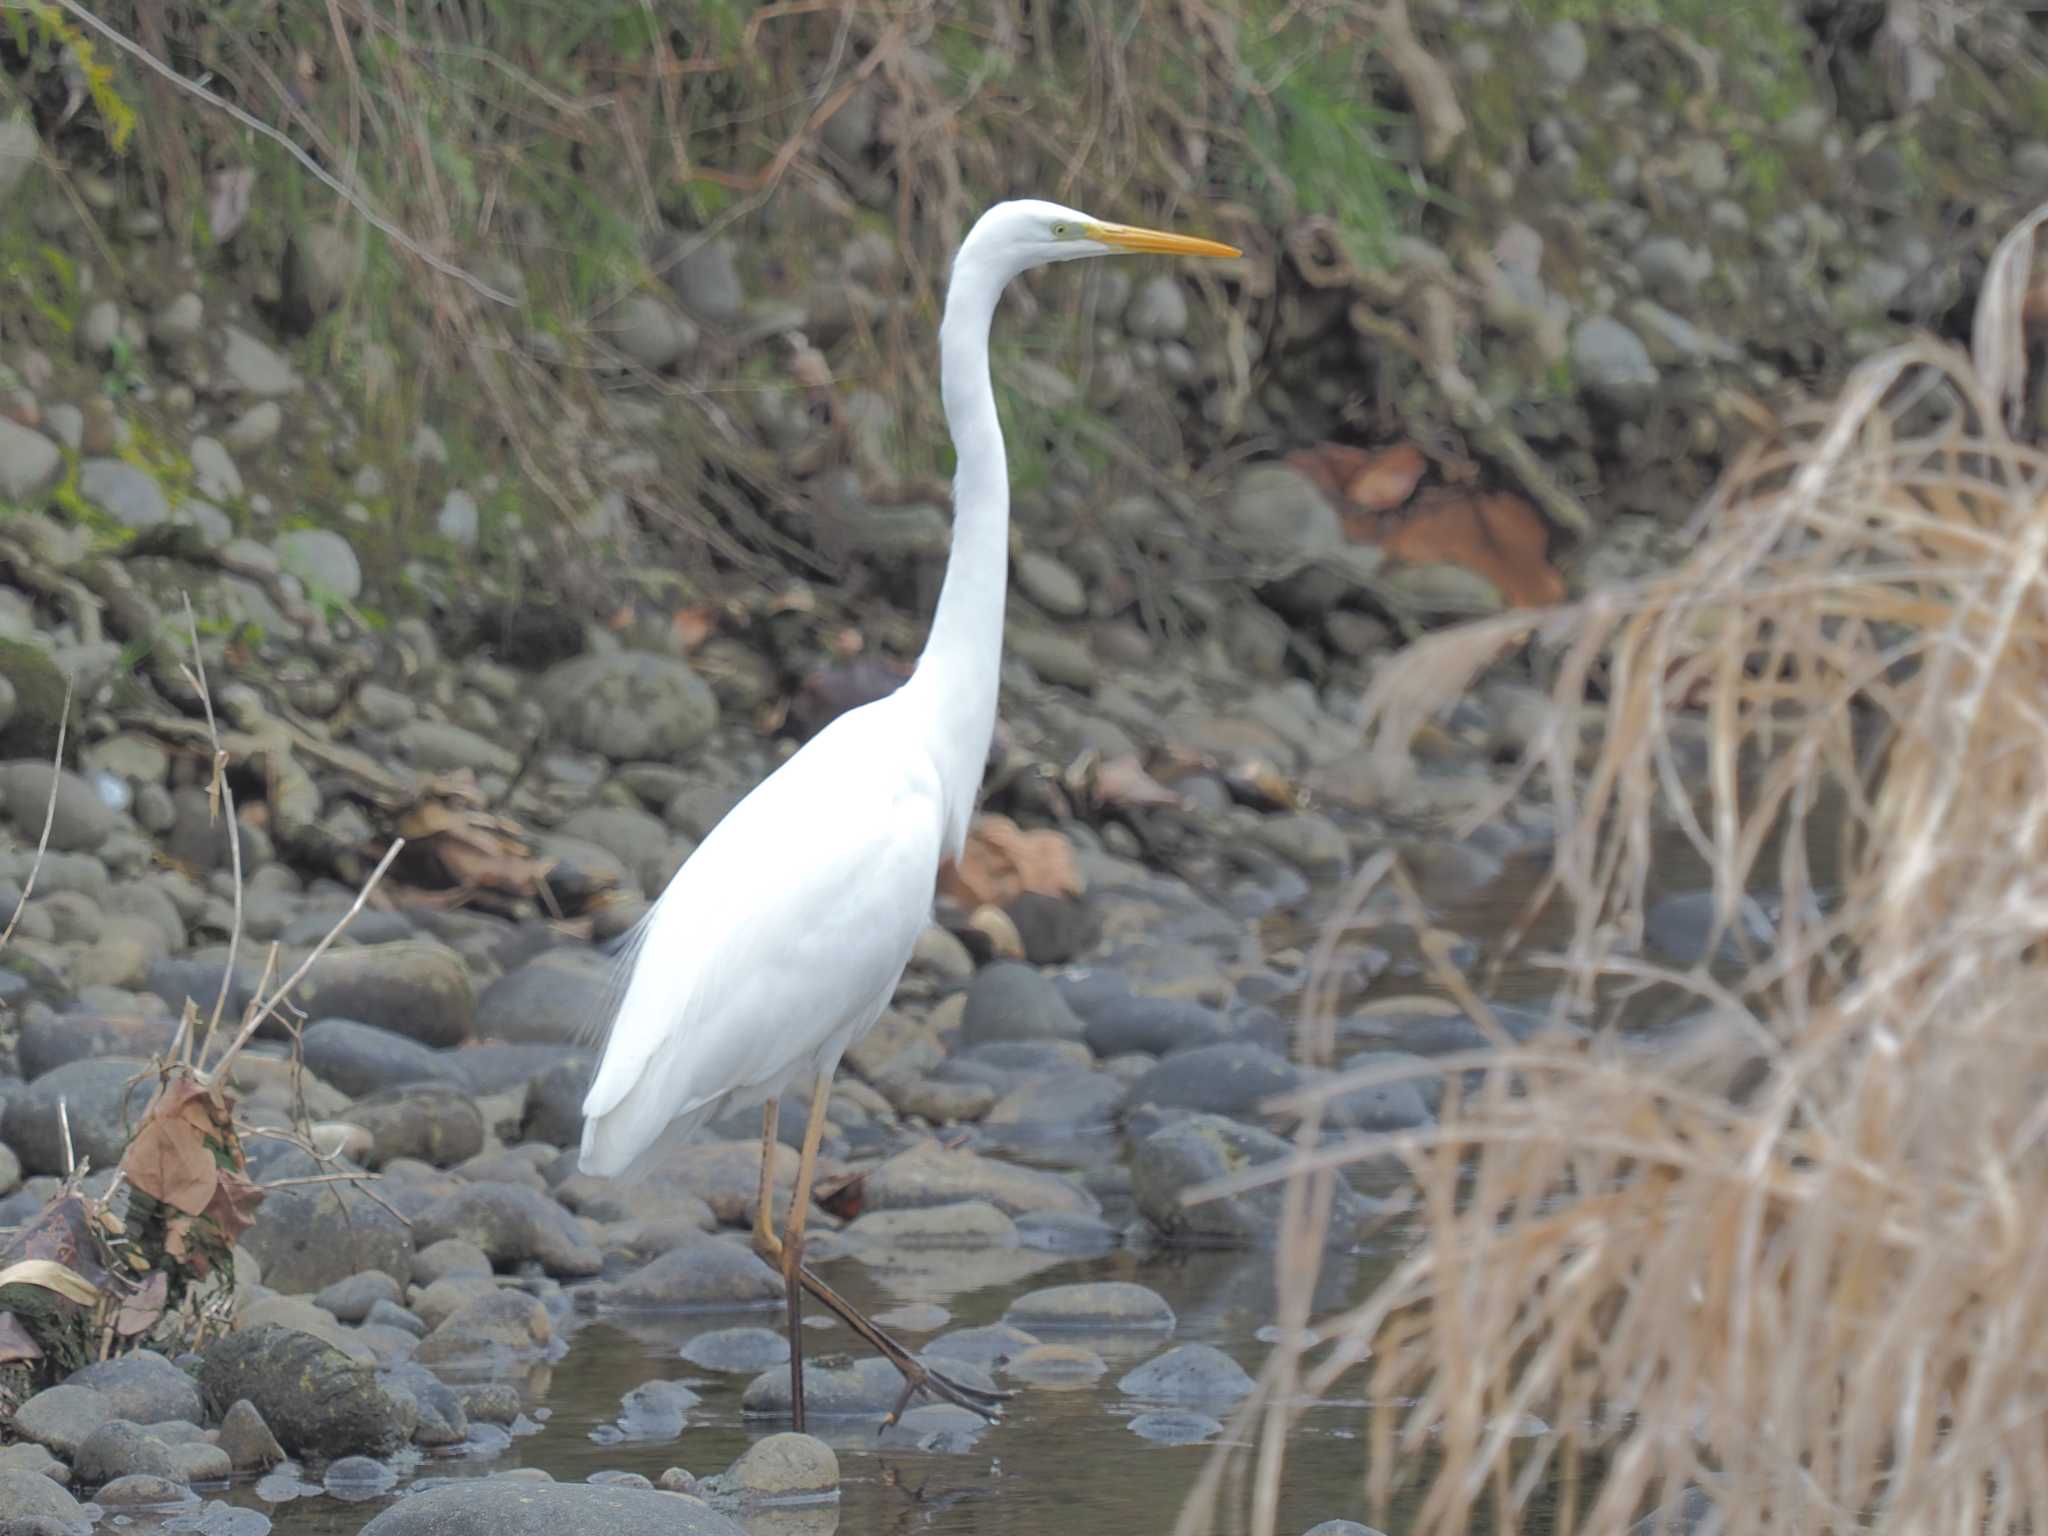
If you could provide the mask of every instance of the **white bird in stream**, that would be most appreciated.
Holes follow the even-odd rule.
[[[793,1423],[803,1427],[801,1290],[809,1290],[904,1374],[899,1411],[922,1389],[992,1417],[1001,1395],[960,1384],[923,1364],[802,1265],[803,1233],[832,1078],[844,1052],[876,1023],[931,916],[940,861],[962,851],[996,719],[1008,560],[1009,487],[1005,448],[989,371],[989,335],[998,299],[1010,279],[1038,265],[1123,252],[1233,258],[1235,248],[1205,239],[1111,223],[1047,202],[1021,199],[988,208],[957,250],[940,329],[942,403],[957,456],[952,547],[929,637],[911,677],[891,695],[838,716],[733,808],[679,870],[622,950],[601,1060],[583,1105],[582,1170],[616,1176],[728,1107],[765,1101],[761,1186],[752,1242],[781,1273],[787,1288]],[[779,1091],[805,1071],[816,1075],[786,1230],[778,1237],[771,1218]]]

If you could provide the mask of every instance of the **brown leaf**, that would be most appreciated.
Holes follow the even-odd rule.
[[[66,1265],[47,1259],[26,1259],[0,1270],[0,1287],[17,1284],[32,1285],[64,1297],[81,1305],[94,1305],[101,1294],[99,1288]]]
[[[1185,798],[1150,775],[1133,753],[1100,762],[1091,778],[1089,787],[1097,804],[1105,807],[1186,806]]]
[[[219,1177],[215,1196],[205,1213],[221,1232],[225,1241],[231,1244],[254,1222],[257,1211],[265,1197],[266,1191],[239,1173],[222,1172]]]
[[[205,1211],[215,1194],[219,1173],[214,1154],[207,1142],[207,1135],[186,1118],[154,1114],[147,1119],[128,1146],[122,1164],[131,1183],[142,1192],[186,1214],[196,1216]]]
[[[147,1332],[162,1315],[167,1301],[168,1274],[159,1270],[152,1273],[135,1292],[124,1300],[114,1319],[115,1332],[125,1338],[132,1338]]]
[[[969,910],[989,903],[1000,906],[1026,890],[1054,898],[1079,895],[1083,887],[1068,839],[1055,829],[1041,829],[1025,832],[1006,816],[988,814],[975,818],[959,859],[942,864],[939,879],[939,893]]]
[[[1345,500],[1347,485],[1355,478],[1371,469],[1375,455],[1369,451],[1343,444],[1325,441],[1295,450],[1286,455],[1284,462],[1312,481],[1334,502]]]
[[[1000,906],[984,905],[974,910],[966,920],[965,928],[987,939],[991,957],[1021,961],[1028,957],[1021,934],[1012,918]]]
[[[1563,578],[1547,560],[1549,531],[1533,504],[1513,493],[1447,494],[1426,499],[1409,515],[1395,521],[1376,541],[1391,560],[1413,563],[1440,562],[1463,566],[1492,582],[1510,607],[1536,607],[1554,605],[1566,595]]]
[[[1427,468],[1427,461],[1421,450],[1411,443],[1403,443],[1369,454],[1366,464],[1349,478],[1343,489],[1347,499],[1357,505],[1376,512],[1390,510],[1406,502],[1414,492]]]
[[[0,1311],[0,1364],[34,1360],[42,1357],[43,1351],[12,1311]]]
[[[696,605],[679,609],[672,617],[671,625],[678,645],[685,655],[692,654],[702,647],[717,631],[719,624],[718,610],[708,605]]]

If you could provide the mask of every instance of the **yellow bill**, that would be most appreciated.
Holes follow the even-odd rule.
[[[1234,258],[1244,254],[1236,247],[1207,239],[1164,231],[1111,223],[1095,223],[1087,226],[1086,233],[1089,238],[1118,249],[1138,253],[1178,255],[1217,258]]]

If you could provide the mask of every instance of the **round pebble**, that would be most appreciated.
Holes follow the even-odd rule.
[[[682,1359],[705,1370],[751,1375],[789,1360],[789,1344],[785,1335],[771,1329],[756,1327],[731,1327],[695,1335],[683,1344],[679,1353]]]
[[[1108,1368],[1101,1356],[1091,1349],[1071,1344],[1046,1343],[1032,1346],[1009,1360],[1003,1367],[1004,1373],[1016,1380],[1038,1386],[1069,1387],[1086,1385],[1101,1377]]]
[[[1128,1422],[1128,1428],[1140,1437],[1157,1444],[1170,1445],[1189,1445],[1201,1443],[1223,1433],[1223,1426],[1218,1420],[1196,1412],[1174,1409],[1148,1411],[1135,1416]]]

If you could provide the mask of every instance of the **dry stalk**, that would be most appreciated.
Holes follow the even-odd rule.
[[[1601,997],[1601,983],[1677,982],[1698,997],[1705,1054],[1755,1069],[1740,1096],[1617,1026],[1588,1042],[1538,1041],[1437,1066],[1482,1076],[1427,1130],[1302,1146],[1289,1199],[1312,1205],[1347,1163],[1392,1152],[1413,1179],[1420,1245],[1372,1294],[1308,1330],[1327,1349],[1304,1357],[1297,1284],[1280,1277],[1286,1330],[1232,1434],[1182,1514],[1181,1531],[1281,1529],[1285,1443],[1306,1404],[1361,1368],[1371,1403],[1362,1487],[1377,1512],[1412,1489],[1404,1530],[1619,1532],[1646,1513],[1704,1496],[1725,1528],[1771,1536],[1816,1530],[2034,1532],[2048,1524],[2048,1376],[2035,1343],[2048,1328],[2047,1036],[2039,1026],[2048,948],[2048,456],[2007,429],[2026,387],[2019,301],[2042,209],[2003,246],[1979,303],[1973,357],[1920,341],[1864,363],[1827,414],[1792,422],[1733,468],[1702,514],[1699,546],[1678,571],[1543,620],[1509,619],[1413,647],[1367,701],[1380,750],[1398,759],[1417,726],[1483,668],[1501,639],[1540,624],[1556,647],[1557,726],[1531,753],[1563,826],[1543,898],[1567,903],[1570,940],[1556,961],[1566,999]],[[1677,840],[1707,861],[1721,931],[1761,889],[1779,900],[1775,933],[1730,976],[1703,967],[1676,977],[1633,953],[1660,856]],[[1221,1499],[1235,1455],[1255,1458],[1242,1505]],[[1579,722],[1602,700],[1605,732],[1585,761]],[[1324,1095],[1375,1076],[1352,1073],[1296,1097],[1307,1111]]]

